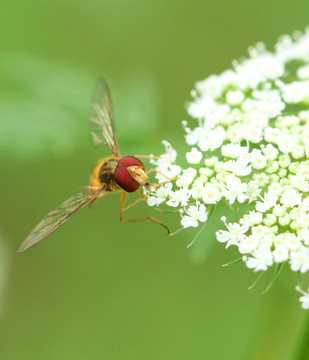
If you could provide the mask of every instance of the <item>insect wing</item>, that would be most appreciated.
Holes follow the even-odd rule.
[[[91,106],[90,117],[90,129],[93,140],[95,146],[102,144],[106,145],[112,151],[115,156],[119,156],[120,154],[118,144],[113,116],[113,111],[111,97],[109,88],[106,82],[103,78],[99,78],[96,83],[94,89]]]
[[[100,195],[106,191],[105,187],[90,193],[80,193],[68,199],[64,202],[58,207],[54,210],[48,213],[45,218],[42,219],[29,235],[23,242],[17,251],[18,252],[22,252],[33,246],[42,240],[61,226],[75,214],[84,207],[95,199]]]

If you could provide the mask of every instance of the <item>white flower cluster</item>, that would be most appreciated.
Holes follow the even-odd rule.
[[[309,269],[309,28],[304,34],[296,33],[293,37],[283,36],[276,45],[274,53],[268,52],[261,43],[249,49],[249,58],[233,64],[233,68],[196,83],[196,89],[192,91],[193,100],[188,107],[188,114],[197,121],[191,129],[184,120],[185,141],[192,149],[186,153],[187,168],[183,168],[175,164],[177,152],[165,141],[166,152],[158,161],[153,161],[158,171],[170,178],[179,178],[174,182],[168,182],[147,197],[149,206],[164,204],[180,209],[181,223],[184,228],[195,227],[207,220],[209,207],[224,201],[230,204],[249,203],[252,209],[235,223],[229,223],[223,218],[226,229],[217,231],[217,240],[229,246],[233,245],[237,246],[247,267],[259,271],[264,271],[272,265],[288,262],[292,270],[305,274]],[[162,175],[157,174],[159,182],[167,181]]]

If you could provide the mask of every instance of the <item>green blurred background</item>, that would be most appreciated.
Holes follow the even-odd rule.
[[[241,264],[225,268],[220,266],[240,256],[233,249],[226,251],[222,244],[216,243],[214,233],[220,223],[219,218],[224,213],[230,218],[238,216],[221,208],[191,251],[185,248],[194,236],[194,231],[183,232],[168,239],[163,229],[151,223],[125,224],[119,221],[119,194],[106,196],[92,209],[84,210],[40,245],[23,254],[15,254],[17,247],[34,226],[47,212],[88,183],[90,173],[98,158],[108,155],[93,148],[89,138],[87,120],[92,88],[96,77],[105,76],[111,88],[122,154],[159,153],[163,151],[161,140],[167,139],[184,154],[181,120],[188,119],[184,106],[196,81],[229,68],[232,60],[246,55],[246,48],[258,41],[264,41],[271,49],[279,35],[303,29],[308,25],[309,0],[292,2],[279,0],[245,1],[147,0],[115,1],[3,0],[0,5],[0,159],[1,166],[0,189],[0,359],[106,359],[110,360],[135,359],[185,360],[190,359],[306,359],[306,331],[308,316],[301,308],[294,287],[297,277],[285,268],[270,293],[262,294],[268,279],[249,292],[248,287],[258,276]],[[132,210],[130,216],[137,217],[147,213],[156,215],[176,230],[179,226],[178,217],[155,212],[143,204]]]

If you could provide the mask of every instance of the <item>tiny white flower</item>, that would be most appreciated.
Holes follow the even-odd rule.
[[[291,269],[294,271],[300,271],[301,273],[305,273],[309,268],[309,249],[306,247],[302,246],[298,251],[292,251],[290,255],[290,259]]]
[[[287,211],[287,208],[285,206],[281,206],[278,204],[274,206],[272,211],[275,216],[277,217],[281,217],[285,215]]]
[[[297,69],[297,77],[301,79],[309,79],[309,65],[306,65]]]
[[[263,139],[263,128],[262,126],[258,126],[256,123],[252,122],[253,123],[248,123],[244,129],[243,128],[242,136],[244,139],[253,143],[258,143],[262,141]]]
[[[225,163],[224,166],[226,170],[231,172],[235,174],[237,176],[246,176],[250,174],[251,172],[251,165],[248,165],[248,161],[246,160],[240,159],[242,160],[231,160]]]
[[[292,151],[293,149],[293,144],[295,144],[295,137],[293,136],[294,135],[281,133],[281,135],[280,139],[277,140],[277,144],[279,148],[280,151],[284,153],[288,153]],[[292,138],[294,137],[294,139],[291,139],[292,136]]]
[[[285,215],[279,218],[278,221],[281,226],[286,226],[290,224],[291,220],[290,216],[288,215],[290,214],[285,214]]]
[[[238,248],[240,253],[242,254],[246,254],[251,253],[257,250],[260,242],[258,238],[256,236],[250,235],[245,237],[239,242]]]
[[[196,200],[197,200],[202,198],[202,194],[204,187],[205,182],[207,182],[207,177],[206,177],[201,176],[195,180],[192,185],[191,190],[192,198]]]
[[[275,194],[276,195],[281,195],[283,191],[283,188],[280,183],[276,182],[274,182],[269,186],[268,191],[269,191]]]
[[[275,262],[279,263],[287,261],[289,258],[289,252],[287,248],[284,246],[279,244],[275,246],[275,250],[273,251],[273,255]]]
[[[206,207],[203,205],[193,205],[186,209],[185,210],[186,214],[188,214],[182,217],[181,223],[184,228],[191,227],[197,227],[200,221],[201,222],[205,222],[207,219],[207,214]]]
[[[293,207],[301,204],[301,199],[302,201],[301,195],[298,191],[292,188],[291,189],[284,191],[280,199],[280,203],[287,207]]]
[[[176,207],[180,205],[183,207],[187,206],[189,198],[190,198],[192,192],[186,187],[183,188],[169,193],[169,195],[170,199],[166,202],[167,205],[172,207]]]
[[[235,91],[230,90],[232,91],[228,91],[226,95],[226,99],[227,103],[234,106],[237,105],[242,104],[240,103],[244,100],[245,96],[243,92],[239,90],[233,90]]]
[[[270,214],[266,214],[265,218],[264,216],[263,222],[265,225],[270,227],[274,225],[277,221],[277,217],[273,214],[269,213]]]
[[[226,133],[223,127],[219,126],[218,126],[209,134],[207,142],[200,142],[199,144],[200,148],[202,151],[206,151],[209,149],[212,151],[220,147],[223,143],[226,137]]]
[[[269,163],[266,169],[266,173],[271,174],[277,173],[279,169],[279,163],[278,161],[274,161]]]
[[[280,140],[280,138],[284,136],[284,134],[280,129],[271,127],[266,127],[264,130],[264,138],[267,142],[277,144]]]
[[[240,224],[248,225],[250,227],[261,223],[263,219],[263,217],[261,213],[254,210],[253,210],[248,213],[250,214],[245,214],[243,218],[239,220]]]
[[[296,224],[298,229],[304,228],[308,227],[309,219],[309,213],[301,213],[299,217],[296,220]]]
[[[192,148],[192,150],[191,151],[186,153],[186,158],[188,163],[191,164],[199,164],[201,161],[202,157],[202,153],[196,148]]]
[[[216,98],[221,96],[223,88],[218,76],[217,75],[214,75],[210,76],[204,80],[196,83],[196,87],[199,91],[207,94]]]
[[[268,211],[270,208],[274,207],[277,201],[278,197],[275,192],[271,191],[269,191],[264,194],[263,202],[257,202],[256,209],[257,211],[264,212]]]
[[[228,200],[231,205],[235,202],[236,198],[238,202],[242,203],[249,197],[245,194],[247,190],[247,185],[246,183],[242,183],[240,179],[233,175],[229,175],[224,178],[226,179],[225,180],[226,186],[222,189],[222,193],[227,200]]]
[[[281,87],[283,99],[288,103],[292,103],[292,104],[301,102],[305,101],[305,102],[309,100],[309,81],[295,81],[288,84],[285,84]]]
[[[305,147],[302,145],[296,145],[292,148],[291,153],[294,159],[299,159],[305,156]]]
[[[165,180],[162,179],[162,183],[163,182],[167,180],[166,177],[170,179],[172,178],[176,178],[181,172],[182,170],[180,166],[178,165],[171,165],[163,172],[162,173],[164,174]]]
[[[170,143],[164,140],[162,143],[165,147],[165,151],[167,151],[163,154],[162,154],[158,160],[151,160],[155,163],[157,162],[158,164],[163,163],[167,163],[169,164],[175,162],[177,157],[177,151],[174,149],[172,147]]]
[[[197,173],[197,170],[192,168],[187,168],[189,169],[185,169],[181,175],[179,176],[177,182],[176,180],[176,185],[179,187],[183,187],[188,186],[192,183]]]
[[[302,202],[302,206],[301,204],[303,210],[306,211],[308,211],[309,209],[309,196],[308,196],[304,198]]]
[[[297,230],[297,234],[298,238],[304,242],[304,244],[308,246],[309,244],[309,229],[307,228],[303,229],[299,229]]]
[[[268,144],[262,151],[266,158],[266,159],[271,160],[273,160],[277,159],[279,152],[272,144]]]
[[[199,127],[195,128],[196,129],[191,130],[188,128],[186,128],[187,135],[185,137],[186,143],[189,145],[195,145],[199,143],[200,139],[205,139],[205,138],[207,135],[206,131]]]
[[[230,144],[226,144],[221,147],[221,152],[223,156],[233,158],[246,158],[248,155],[249,151],[248,147],[244,147],[239,145],[241,144],[228,143]]]
[[[215,204],[220,201],[221,197],[222,196],[218,185],[207,183],[202,190],[201,193],[203,201],[206,204]]]
[[[219,161],[218,157],[214,156],[211,157],[206,159],[205,160],[205,164],[206,166],[211,168],[215,166]]]
[[[262,190],[258,181],[255,181],[253,180],[248,182],[247,187],[246,196],[248,196],[249,203],[251,203],[253,201],[257,200]]]
[[[266,167],[267,163],[267,157],[263,155],[261,150],[255,149],[251,152],[249,157],[251,162],[254,169],[262,169]]]
[[[226,226],[228,230],[220,230],[216,232],[216,236],[218,241],[220,242],[224,242],[226,243],[226,247],[228,247],[231,245],[236,245],[246,237],[245,233],[247,232],[249,228],[248,224],[245,224],[241,225],[237,223],[228,223],[230,224],[226,224]]]
[[[309,309],[309,290],[308,288],[308,292],[303,291],[299,286],[296,286],[296,290],[302,294],[304,296],[301,296],[299,300],[300,300],[302,308],[305,309]]]
[[[172,187],[172,183],[170,182],[166,184],[158,187],[152,194],[147,197],[147,204],[150,206],[159,205],[166,200],[166,198],[170,195]]]
[[[209,168],[200,168],[199,171],[201,175],[206,177],[209,178],[213,176],[214,174],[214,170]]]
[[[238,143],[242,141],[243,137],[243,133],[241,124],[237,123],[232,125],[231,125],[227,128],[226,135],[229,141],[233,143]]]
[[[308,122],[309,120],[309,111],[307,110],[302,110],[304,111],[300,111],[298,115],[300,120],[306,122]]]
[[[280,167],[285,168],[286,168],[291,164],[291,160],[288,154],[283,154],[278,157],[278,160]]]
[[[290,251],[292,251],[297,252],[302,246],[301,242],[298,237],[291,233],[287,232],[283,233],[281,233],[277,235],[275,239],[275,243],[278,244],[282,245],[288,249]]]
[[[269,248],[262,248],[253,252],[252,256],[246,258],[246,266],[249,268],[254,269],[255,272],[260,271],[265,271],[270,266],[272,266],[273,262],[273,257],[271,252]]]

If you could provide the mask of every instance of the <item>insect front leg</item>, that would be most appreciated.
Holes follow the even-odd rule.
[[[149,170],[146,173],[147,175],[152,172],[154,171],[155,172],[159,174],[165,178],[169,181],[176,180],[178,180],[178,178],[170,178],[165,175],[161,172],[156,169],[153,168]],[[164,182],[159,184],[158,185],[167,183],[168,182]]]
[[[120,216],[120,220],[123,222],[139,222],[149,220],[158,224],[162,226],[168,231],[168,236],[170,233],[170,229],[164,224],[158,220],[150,216],[138,219],[124,219],[123,215],[124,211],[125,211],[136,204],[136,203],[140,201],[145,200],[146,196],[143,198],[141,198],[136,201],[130,205],[128,207],[124,208],[125,201],[127,193],[128,192],[124,191],[122,193],[121,199]]]
[[[134,155],[134,157],[141,158],[154,159],[158,159],[163,155],[165,154],[163,154],[158,156],[152,155]]]
[[[158,156],[152,155],[133,155],[138,158],[140,157],[141,158],[155,159],[158,159],[165,155],[166,155],[172,151],[172,149],[167,150],[165,153],[164,153]]]
[[[137,191],[140,196],[140,198],[135,201],[131,204],[124,208],[123,207],[123,212],[127,210],[132,207],[138,203],[142,201],[146,201],[148,196],[152,194],[155,190],[155,189],[161,185],[168,183],[168,181],[164,182],[163,182],[156,184],[147,184],[146,186],[150,188],[151,187],[154,189],[150,190],[145,196],[138,188]]]

